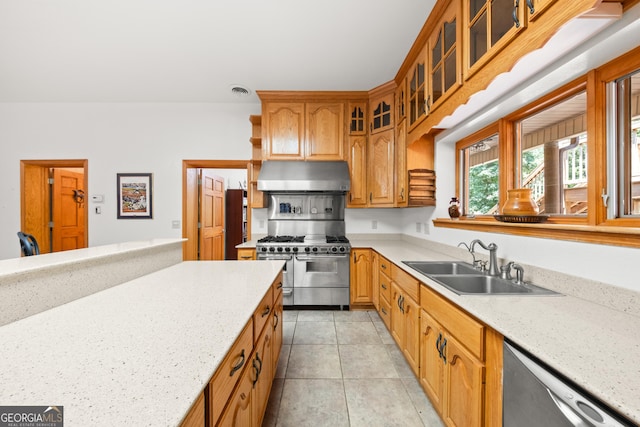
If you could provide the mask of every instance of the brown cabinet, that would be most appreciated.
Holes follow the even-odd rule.
[[[205,427],[205,394],[204,392],[199,395],[196,401],[192,406],[190,410],[187,414],[182,422],[181,421],[180,427]]]
[[[380,302],[379,279],[379,256],[376,251],[372,250],[371,253],[371,278],[372,300],[375,309],[379,312]]]
[[[242,189],[227,189],[225,196],[225,260],[234,260],[238,258],[238,250],[236,246],[247,241],[247,191]]]
[[[368,203],[367,180],[368,171],[367,164],[367,152],[368,144],[366,135],[348,136],[348,144],[347,159],[349,166],[351,181],[350,186],[350,190],[347,197],[347,207],[366,207]]]
[[[408,77],[409,82],[408,87],[408,106],[409,126],[412,126],[422,120],[428,114],[427,106],[428,102],[427,97],[427,82],[425,64],[427,60],[426,55],[427,50],[425,46],[420,53],[411,70]]]
[[[391,333],[413,371],[417,376],[419,372],[420,330],[420,308],[418,294],[419,296],[419,282],[411,276],[393,264],[391,267],[392,274],[391,295],[392,293],[391,310]]]
[[[344,160],[346,126],[345,119],[345,101],[295,101],[277,102],[263,99],[262,110],[263,119],[262,156],[263,160]],[[296,93],[291,93],[292,98]]]
[[[354,306],[361,305],[365,305],[370,306],[373,302],[373,292],[371,284],[371,268],[372,264],[371,259],[371,249],[352,249],[351,254],[350,279],[350,305]]]
[[[367,165],[368,173],[367,178],[368,200],[368,205],[372,207],[392,207],[394,203],[395,165],[394,136],[394,129],[390,129],[369,136],[369,141]]]
[[[390,129],[394,128],[394,117],[395,113],[394,108],[395,86],[393,81],[380,86],[372,91],[369,104],[370,117],[369,132],[370,135]]]
[[[262,123],[263,127],[262,148],[262,156],[263,160],[285,160],[289,159],[294,160],[300,160],[304,158],[304,150],[305,110],[303,102],[263,102],[262,107]]]
[[[396,127],[395,142],[395,207],[405,207],[408,205],[409,195],[407,165],[407,146],[406,142],[407,138],[406,120],[402,120]]]
[[[462,51],[460,47],[461,34],[460,19],[462,2],[452,1],[445,10],[428,41],[429,58],[428,64],[430,87],[428,98],[428,108],[436,109],[461,83]]]
[[[452,304],[423,285],[421,291],[421,344],[420,382],[435,408],[440,414],[446,425],[453,426],[483,425],[483,406],[485,399],[485,327]]]
[[[237,251],[238,260],[255,260],[256,258],[256,250],[253,248],[238,248]]]
[[[392,312],[390,303],[391,299],[391,289],[392,289],[390,276],[391,274],[391,263],[384,257],[378,254],[378,269],[373,273],[378,275],[378,284],[379,304],[378,311],[380,316],[388,329],[391,330],[391,316]]]

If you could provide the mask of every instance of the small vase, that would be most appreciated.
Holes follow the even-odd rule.
[[[449,204],[448,213],[452,221],[453,220],[458,220],[461,214],[460,209],[460,203],[456,197],[452,197],[450,202]]]
[[[506,201],[502,208],[503,215],[516,215],[521,216],[538,215],[539,209],[531,194],[531,189],[527,188],[520,188],[516,189],[507,190],[508,196]]]

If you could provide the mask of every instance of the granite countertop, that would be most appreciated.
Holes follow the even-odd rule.
[[[181,263],[15,322],[0,327],[0,375],[2,382],[0,401],[3,405],[64,405],[65,426],[161,425],[174,426],[179,424],[208,382],[283,266],[283,261],[203,261]]]
[[[370,247],[426,285],[456,304],[509,339],[522,347],[624,415],[640,424],[640,318],[584,299],[569,295],[553,296],[461,296],[405,265],[401,261],[440,260],[455,258],[400,240],[373,240],[349,238],[353,247]],[[546,284],[535,282],[541,286]]]

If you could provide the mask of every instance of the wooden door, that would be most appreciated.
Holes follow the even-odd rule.
[[[404,325],[404,344],[403,352],[414,373],[418,375],[419,373],[420,337],[420,321],[419,314],[420,306],[411,298],[405,295],[403,302],[405,324]]]
[[[344,103],[338,102],[331,103],[306,103],[305,108],[306,114],[305,118],[306,138],[305,158],[308,160],[344,160],[344,136],[345,132],[344,107]]]
[[[253,412],[253,402],[255,398],[255,394],[253,391],[253,382],[256,377],[256,372],[252,365],[244,368],[244,372],[234,393],[231,397],[226,410],[220,420],[217,426],[222,427],[252,427],[258,425]]]
[[[482,424],[482,397],[484,393],[483,376],[484,365],[470,354],[455,338],[448,336],[443,353],[446,357],[445,395],[444,400],[443,419],[448,426],[478,426]]]
[[[371,273],[371,249],[352,249],[352,256],[350,274],[350,304],[372,304]]]
[[[49,168],[38,164],[27,164],[22,161],[22,188],[21,195],[22,199],[21,208],[21,230],[26,233],[33,235],[38,243],[41,254],[50,252],[51,245],[50,240],[50,228],[51,214],[50,201]],[[16,248],[18,247],[16,239]]]
[[[420,372],[419,379],[422,387],[431,401],[435,409],[440,413],[442,412],[443,398],[444,372],[444,365],[437,348],[443,338],[439,324],[423,310],[421,311],[420,350]]]
[[[391,292],[392,300],[390,301],[391,307],[391,334],[398,345],[400,349],[404,348],[404,327],[405,323],[404,318],[404,314],[402,310],[402,299],[403,295],[400,289],[393,281],[391,284]]]
[[[200,203],[199,256],[199,260],[224,260],[224,179],[218,176],[213,175],[212,171],[205,170],[201,170],[199,183],[200,187]]]
[[[77,249],[86,247],[85,242],[85,220],[87,201],[85,196],[84,181],[84,173],[62,168],[53,168],[52,206],[52,248],[53,252]]]
[[[263,156],[263,160],[274,159],[286,160],[287,159],[303,159],[305,154],[303,141],[304,135],[304,103],[263,103],[263,117],[262,122],[264,134],[262,144]]]
[[[366,135],[358,135],[348,137],[348,161],[351,178],[350,189],[347,200],[347,207],[363,207],[367,205],[367,177],[368,173],[367,162],[367,139]]]
[[[394,129],[386,131],[370,136],[370,140],[368,162],[368,169],[369,173],[367,182],[369,194],[369,203],[371,206],[392,207],[394,202],[394,186],[395,180],[394,165],[395,161],[394,152]]]

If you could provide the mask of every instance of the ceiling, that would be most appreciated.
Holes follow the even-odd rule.
[[[236,0],[230,1],[200,0],[78,0],[32,1],[0,0],[0,102],[258,102],[255,90],[369,90],[394,78],[436,0],[326,0],[313,2],[301,0]],[[236,85],[248,88],[251,93],[249,97],[239,97],[230,91]]]

